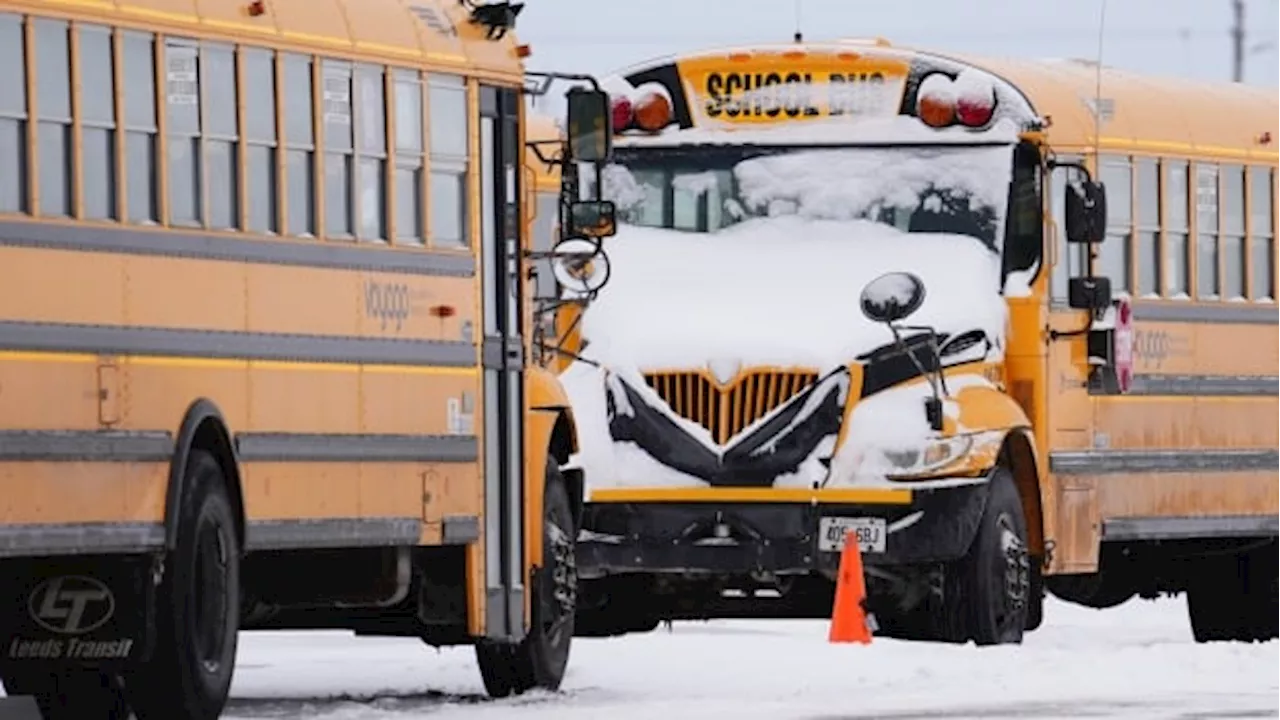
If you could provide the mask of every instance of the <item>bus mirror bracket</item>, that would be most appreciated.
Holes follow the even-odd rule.
[[[1071,244],[1086,244],[1095,245],[1104,242],[1107,217],[1107,202],[1104,182],[1094,181],[1086,165],[1077,161],[1058,161],[1052,158],[1049,162],[1050,168],[1067,167],[1075,169],[1082,177],[1069,178],[1064,187],[1065,229],[1066,241]]]
[[[1068,306],[1074,309],[1083,309],[1096,313],[1105,310],[1111,306],[1112,300],[1112,291],[1110,279],[1106,277],[1085,276],[1072,278],[1068,280]]]
[[[596,238],[611,237],[616,234],[616,206],[612,201],[604,200],[580,200],[572,203],[570,207],[570,219],[568,231],[569,236]]]

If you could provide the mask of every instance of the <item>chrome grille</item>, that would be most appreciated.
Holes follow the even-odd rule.
[[[745,371],[729,384],[721,386],[702,372],[662,372],[645,374],[645,378],[648,384],[672,409],[677,415],[700,425],[708,430],[717,443],[723,444],[747,427],[777,408],[816,382],[818,373],[804,370],[791,370],[783,371],[762,369]]]

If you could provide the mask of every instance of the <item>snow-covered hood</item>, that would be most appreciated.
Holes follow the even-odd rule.
[[[1000,264],[997,254],[973,237],[939,233],[906,233],[882,224],[859,220],[812,220],[792,215],[750,220],[714,234],[694,233],[622,225],[606,245],[611,267],[611,279],[584,314],[582,332],[587,344],[583,356],[612,368],[643,371],[709,368],[716,370],[764,366],[803,367],[825,373],[893,340],[888,328],[864,318],[859,308],[859,295],[867,282],[889,271],[910,271],[922,279],[927,292],[921,309],[907,320],[911,325],[929,325],[947,335],[981,329],[998,347],[1002,347],[1008,309],[1000,293]]]

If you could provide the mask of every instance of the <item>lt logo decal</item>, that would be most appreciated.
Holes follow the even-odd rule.
[[[115,598],[106,585],[96,579],[84,576],[69,575],[49,578],[38,585],[30,594],[28,602],[30,616],[42,628],[61,635],[81,635],[101,627],[111,619],[115,610]]]

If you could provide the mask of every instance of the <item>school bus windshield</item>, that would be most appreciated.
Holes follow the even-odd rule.
[[[953,233],[977,238],[994,251],[1000,250],[1012,161],[1011,146],[994,146],[794,148],[641,149],[619,150],[615,161],[603,174],[604,195],[616,203],[621,223],[694,232],[715,232],[752,218],[796,215],[815,220],[867,220],[887,224],[907,233]]]

